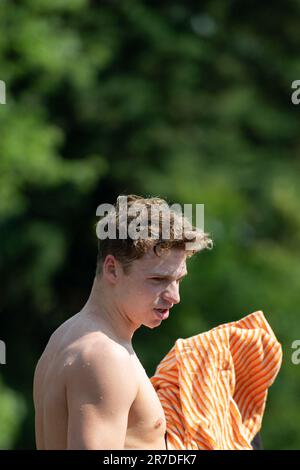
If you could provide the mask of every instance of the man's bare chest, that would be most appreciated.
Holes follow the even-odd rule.
[[[143,367],[136,356],[134,358],[134,365],[138,382],[138,392],[135,400],[130,409],[128,419],[128,433],[132,432],[135,436],[141,436],[144,441],[154,442],[164,438],[166,430],[166,423],[163,409],[155,390],[150,381]]]

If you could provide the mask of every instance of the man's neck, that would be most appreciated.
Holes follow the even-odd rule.
[[[82,310],[82,313],[95,322],[99,327],[99,329],[111,334],[119,342],[123,342],[132,348],[132,339],[134,332],[140,327],[133,324],[129,318],[118,308],[115,301],[113,291],[108,288],[98,277],[95,277],[90,295],[85,305]]]

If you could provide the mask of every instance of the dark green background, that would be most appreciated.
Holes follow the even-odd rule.
[[[269,449],[300,449],[300,367],[291,363],[291,343],[300,337],[299,312],[300,290],[300,160],[299,107],[291,103],[291,82],[300,78],[300,1],[263,2],[256,0],[167,1],[153,2],[138,1],[38,0],[2,1],[0,5],[0,79],[6,81],[7,103],[0,106],[0,287],[0,338],[7,343],[7,365],[0,365],[0,448],[34,448],[34,419],[32,399],[32,380],[35,365],[53,330],[82,307],[89,293],[94,274],[97,246],[95,231],[97,205],[104,202],[113,203],[118,195],[132,193],[165,197],[170,203],[205,203],[205,230],[211,233],[215,243],[214,251],[202,253],[189,261],[189,275],[182,285],[181,300],[168,321],[156,330],[141,329],[134,338],[134,346],[149,375],[178,337],[186,337],[262,309],[283,347],[283,367],[269,393],[262,431],[264,446]]]

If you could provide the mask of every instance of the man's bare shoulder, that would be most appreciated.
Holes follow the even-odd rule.
[[[86,334],[70,345],[70,349],[72,349],[74,354],[74,366],[78,366],[89,363],[93,365],[99,364],[101,358],[103,363],[107,360],[125,363],[129,361],[132,354],[135,354],[129,348],[114,340],[101,331]]]
[[[130,348],[123,345],[114,340],[104,333],[100,331],[87,334],[74,343],[68,348],[69,354],[66,355],[65,366],[69,382],[77,381],[79,379],[82,384],[83,379],[92,380],[95,382],[112,381],[116,378],[122,379],[125,370],[127,378],[129,373],[133,380],[135,372],[132,361],[134,353]]]

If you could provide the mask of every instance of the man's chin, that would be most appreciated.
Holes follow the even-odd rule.
[[[160,326],[161,322],[160,323],[153,325],[147,325],[148,328],[153,329],[159,326]]]
[[[145,323],[142,325],[148,328],[153,329],[161,325],[162,321],[161,319],[156,319],[156,321],[152,321],[152,322],[147,324]]]
[[[153,311],[154,315],[152,317],[150,322],[148,318],[148,323],[143,323],[142,325],[148,328],[153,329],[161,325],[162,321],[167,319],[169,316],[169,311],[167,308],[166,310],[162,312],[158,312],[157,309],[153,309]]]

